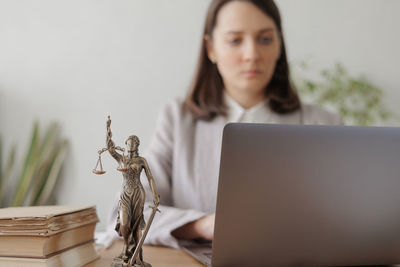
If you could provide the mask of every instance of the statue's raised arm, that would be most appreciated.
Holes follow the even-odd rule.
[[[107,124],[107,128],[106,145],[108,150],[112,157],[120,164],[123,158],[122,155],[117,152],[116,149],[115,145],[112,139],[111,124],[111,120],[109,115],[108,117]]]

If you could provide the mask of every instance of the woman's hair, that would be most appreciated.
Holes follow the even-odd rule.
[[[255,5],[274,21],[277,27],[281,41],[281,54],[276,64],[274,73],[268,85],[266,85],[265,92],[270,109],[280,114],[286,114],[298,110],[301,105],[298,95],[289,78],[289,68],[286,55],[285,44],[282,32],[281,18],[278,8],[273,0],[213,0],[209,6],[204,29],[200,55],[193,83],[185,101],[184,106],[193,114],[196,119],[210,120],[219,115],[226,115],[226,108],[223,95],[224,86],[222,78],[215,64],[208,58],[206,46],[205,36],[210,36],[211,40],[213,31],[216,25],[217,15],[222,6],[230,2],[235,1],[249,2]]]

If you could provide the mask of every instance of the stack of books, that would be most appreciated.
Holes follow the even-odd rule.
[[[16,266],[20,267],[27,266],[63,267],[82,266],[98,258],[97,254],[94,247],[94,232],[98,217],[94,206],[38,206],[36,207],[17,207],[0,209],[0,266]]]

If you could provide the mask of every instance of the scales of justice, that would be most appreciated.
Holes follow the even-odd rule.
[[[117,171],[122,172],[124,180],[123,186],[118,206],[118,217],[115,229],[124,240],[124,246],[121,254],[113,259],[111,267],[151,267],[151,265],[143,261],[142,245],[155,215],[158,210],[159,200],[159,196],[156,191],[154,179],[149,168],[146,159],[139,156],[138,149],[140,142],[138,137],[134,135],[128,137],[125,143],[127,147],[127,155],[125,155],[125,149],[115,145],[112,140],[111,123],[110,115],[108,116],[107,125],[106,147],[98,151],[98,160],[94,169],[93,173],[100,175],[104,174],[101,158],[101,154],[106,151],[117,161],[118,165]],[[140,175],[142,170],[144,170],[148,180],[153,196],[153,200],[154,206],[149,206],[153,211],[145,223],[143,212],[145,201],[145,191],[140,181]]]

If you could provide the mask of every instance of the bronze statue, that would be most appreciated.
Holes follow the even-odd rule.
[[[128,137],[125,143],[127,147],[128,156],[123,155],[125,150],[115,145],[112,139],[112,134],[110,126],[112,121],[108,115],[107,126],[107,132],[106,143],[107,147],[99,151],[99,159],[93,172],[97,174],[104,174],[101,162],[101,154],[107,150],[118,163],[118,170],[123,172],[124,182],[118,206],[118,216],[115,229],[124,240],[124,247],[120,256],[114,258],[111,266],[116,267],[149,267],[151,265],[143,261],[142,248],[142,244],[151,224],[159,204],[159,197],[156,191],[154,179],[149,168],[146,159],[139,156],[138,149],[140,142],[138,137],[134,135]],[[153,196],[153,211],[146,225],[145,221],[143,217],[143,212],[145,200],[145,192],[140,180],[140,174],[144,168]],[[116,151],[123,151],[122,155]],[[96,169],[100,163],[100,170]]]

